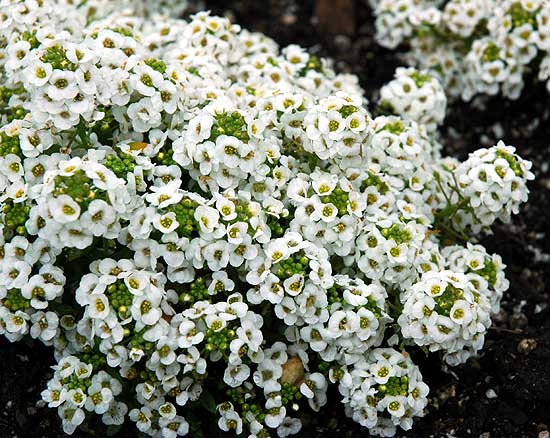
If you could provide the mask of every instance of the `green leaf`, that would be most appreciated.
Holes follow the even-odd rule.
[[[122,425],[111,425],[107,427],[106,435],[109,436],[115,436],[122,429]]]
[[[187,413],[186,417],[189,423],[190,427],[190,436],[198,438],[204,438],[204,435],[201,429],[201,422],[197,416],[192,412],[194,411],[191,411]]]
[[[214,398],[209,392],[206,391],[202,393],[202,394],[199,401],[201,406],[209,412],[214,413],[216,412],[216,408],[217,404]]]
[[[73,306],[63,303],[53,301],[50,306],[54,311],[60,315],[74,315],[76,314],[76,310]]]

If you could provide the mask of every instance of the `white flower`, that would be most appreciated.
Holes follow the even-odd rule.
[[[33,324],[30,329],[30,333],[33,338],[39,338],[45,342],[51,341],[53,337],[57,334],[59,319],[56,313],[50,311],[45,313],[43,312],[37,312],[31,315],[31,321]]]
[[[233,366],[229,366],[225,369],[224,376],[224,381],[228,386],[233,387],[239,387],[249,376],[251,371],[249,367],[245,364],[241,364]]]
[[[100,236],[106,233],[108,227],[114,223],[116,219],[116,211],[106,202],[100,199],[96,199],[89,204],[86,212],[82,214],[80,219],[83,226],[95,236]]]
[[[5,328],[10,335],[16,335],[13,337],[18,338],[22,335],[26,334],[28,331],[28,325],[29,315],[26,313],[19,310],[15,312],[15,313],[2,318],[5,324]]]
[[[211,134],[211,129],[214,122],[213,117],[209,114],[205,112],[201,112],[201,113],[189,121],[186,133],[186,138],[191,142],[197,144],[209,138]]]
[[[164,80],[162,74],[156,71],[152,68],[150,66],[141,64],[135,67],[133,73],[130,77],[130,85],[138,92],[144,96],[152,97],[156,92],[156,88],[162,84]]]
[[[102,294],[98,295],[89,295],[89,305],[87,308],[89,316],[92,318],[103,320],[105,319],[109,313],[110,309],[109,302],[106,296]]]
[[[60,416],[62,419],[63,431],[68,434],[72,434],[76,429],[85,419],[85,414],[83,410],[75,406],[71,406],[70,404],[61,406],[58,409]]]
[[[208,291],[210,295],[213,295],[227,291],[228,293],[234,289],[235,285],[234,281],[230,279],[225,271],[218,271],[213,273],[212,277],[212,281],[208,287]]]
[[[140,432],[147,432],[151,427],[151,421],[153,416],[152,411],[146,406],[139,409],[132,409],[129,414],[129,418],[133,421],[136,422],[136,426]]]
[[[243,425],[241,417],[233,410],[223,414],[223,416],[218,420],[218,425],[220,429],[227,432],[234,431],[237,435],[241,434],[243,429]]]
[[[52,66],[48,63],[44,63],[39,61],[35,61],[35,62],[27,67],[24,72],[25,78],[29,83],[37,87],[44,86],[49,80],[52,74],[53,70]]]
[[[49,202],[49,209],[50,213],[55,221],[59,223],[63,224],[75,221],[79,218],[81,210],[79,204],[73,200],[70,196],[66,195],[62,195],[56,198],[52,198]]]
[[[396,371],[389,361],[380,361],[375,363],[371,366],[370,371],[372,373],[374,381],[379,384],[383,384],[387,383],[390,378],[394,375]]]
[[[290,435],[294,435],[298,433],[302,428],[302,423],[300,419],[294,418],[286,417],[283,421],[281,425],[277,429],[277,435],[282,438]]]
[[[67,398],[68,390],[58,381],[54,379],[48,381],[47,388],[41,392],[41,396],[44,401],[48,403],[48,406],[52,408],[62,405]]]
[[[175,438],[178,436],[184,436],[188,434],[189,430],[189,425],[183,417],[179,416],[174,416],[176,417],[170,419],[164,418],[159,419],[159,425],[161,426],[162,436],[168,438]]]
[[[4,259],[4,263],[1,264],[2,268],[1,277],[2,283],[6,289],[16,288],[21,289],[25,287],[29,279],[29,275],[33,269],[27,262],[11,259]]]
[[[212,233],[218,225],[219,221],[219,212],[215,209],[211,207],[201,205],[195,209],[194,216],[196,220],[199,224],[200,228],[203,233]]]
[[[71,99],[77,95],[78,91],[78,87],[76,83],[76,78],[74,73],[70,71],[65,71],[56,69],[52,73],[49,79],[49,85],[47,89],[47,93],[50,99],[56,100]]]
[[[178,329],[181,335],[178,339],[178,345],[182,348],[188,348],[201,342],[204,338],[204,333],[197,331],[195,323],[189,320],[183,320],[180,325]]]
[[[406,398],[402,396],[386,396],[381,402],[381,406],[386,407],[388,413],[395,417],[401,417],[405,414],[406,402]]]
[[[155,228],[165,234],[170,233],[174,231],[178,228],[179,224],[176,219],[176,215],[173,211],[163,215],[158,215],[154,217],[153,224]]]
[[[128,108],[128,116],[130,119],[134,129],[138,132],[146,132],[153,128],[158,127],[161,123],[161,116],[160,109],[151,98],[143,98],[138,102],[130,104]]]
[[[158,292],[152,292],[152,291],[142,296],[135,297],[132,303],[131,310],[132,316],[138,323],[150,326],[154,325],[160,318],[162,314],[161,309],[157,306],[159,306],[162,298]]]
[[[285,292],[292,296],[298,295],[302,290],[304,286],[304,279],[303,275],[298,274],[294,274],[283,282],[283,286],[285,290]]]
[[[98,414],[104,414],[108,409],[110,404],[113,399],[113,395],[111,389],[92,384],[88,389],[88,396],[86,400],[85,406],[87,410],[92,411]]]
[[[286,409],[283,405],[282,407],[273,407],[269,409],[267,414],[265,418],[265,423],[268,427],[273,428],[277,428],[283,421],[285,417],[286,413]]]
[[[128,411],[127,405],[123,402],[113,401],[108,409],[102,416],[102,420],[104,424],[109,425],[113,425],[117,426],[123,424],[125,420],[125,417]]]

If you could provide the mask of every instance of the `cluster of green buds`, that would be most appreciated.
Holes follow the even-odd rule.
[[[84,362],[88,364],[91,364],[94,370],[104,369],[107,365],[107,364],[105,355],[88,345],[86,345],[83,350],[83,352],[79,354],[79,358]]]
[[[532,28],[536,30],[538,28],[537,15],[541,8],[539,8],[532,10],[525,9],[520,1],[517,1],[508,9],[507,14],[511,17],[512,25],[512,29],[520,27],[528,23]]]
[[[137,331],[128,326],[125,330],[125,334],[129,340],[127,344],[129,348],[140,350],[147,352],[151,352],[155,350],[156,344],[153,342],[146,341],[143,337],[146,330]]]
[[[79,371],[82,372],[86,370],[83,368],[75,373],[70,374],[69,376],[64,378],[60,380],[60,383],[69,389],[81,389],[85,394],[91,383],[91,377],[80,377],[78,374]]]
[[[19,120],[24,118],[27,113],[27,112],[23,107],[19,106],[15,106],[5,110],[1,111],[1,114],[5,115],[7,123],[8,122],[9,123],[16,119]]]
[[[497,266],[492,260],[486,260],[484,264],[483,268],[476,270],[473,266],[468,266],[467,273],[474,273],[484,278],[488,283],[490,287],[494,287],[497,280],[497,275],[501,270]]]
[[[56,197],[63,195],[67,195],[69,196],[84,209],[95,199],[100,199],[107,200],[107,195],[105,191],[96,187],[91,179],[86,174],[83,170],[79,169],[73,174],[68,176],[60,175],[55,176],[54,181],[55,186],[53,192],[53,196]]]
[[[27,234],[25,223],[29,217],[30,207],[24,203],[15,203],[9,199],[5,201],[2,210],[3,215],[0,218],[0,223],[4,224],[4,237],[7,238],[9,233],[24,236]]]
[[[19,137],[17,136],[9,136],[6,132],[2,131],[0,134],[0,157],[4,157],[9,154],[13,154],[18,156],[22,156],[21,151]]]
[[[16,119],[23,119],[28,112],[20,106],[10,106],[9,102],[13,95],[20,95],[25,92],[24,88],[20,87],[16,88],[10,88],[6,86],[0,86],[0,115],[4,116],[2,121],[9,123]]]
[[[162,74],[166,73],[166,64],[165,62],[161,60],[156,58],[151,57],[144,60],[144,63],[150,67],[154,70]],[[130,36],[132,35],[128,35],[126,36]]]
[[[281,387],[281,399],[284,406],[290,406],[292,407],[297,404],[302,400],[303,396],[298,386],[293,383],[289,382],[282,382]]]
[[[127,174],[133,172],[136,166],[135,161],[132,156],[121,151],[117,153],[108,154],[105,159],[103,163],[107,168],[114,172],[117,177],[122,178],[126,178]]]
[[[382,127],[378,132],[383,131],[387,131],[393,134],[398,135],[404,132],[406,128],[406,127],[405,123],[401,120],[400,119],[396,119],[389,122]]]
[[[309,267],[310,259],[305,255],[304,251],[300,251],[293,254],[285,260],[281,261],[274,266],[274,272],[277,277],[282,281],[286,280],[296,274],[305,275],[309,271]]]
[[[235,111],[230,113],[224,112],[219,113],[214,116],[214,122],[211,129],[211,135],[209,140],[215,142],[218,137],[222,135],[231,136],[240,140],[244,143],[248,143],[250,139],[248,132],[248,126],[244,116],[239,112]]]
[[[130,310],[134,296],[129,290],[125,283],[122,279],[118,279],[115,283],[109,285],[107,288],[105,293],[109,301],[110,306],[116,311],[118,316],[123,320],[127,319],[130,315]]]
[[[169,146],[166,145],[162,147],[154,158],[154,161],[161,165],[168,166],[173,165],[177,165],[176,161],[173,158],[174,150]]]
[[[483,52],[482,59],[485,62],[493,62],[499,60],[501,57],[501,49],[498,45],[491,41],[489,41]]]
[[[269,215],[267,218],[267,224],[271,231],[272,238],[278,238],[283,236],[285,232],[288,227],[288,225],[284,219]]]
[[[407,375],[399,377],[392,376],[388,379],[387,383],[378,385],[376,395],[369,397],[367,402],[372,406],[374,406],[382,399],[387,395],[394,396],[407,396],[409,389],[409,383]],[[387,376],[390,371],[386,368],[382,368],[377,371],[377,375],[382,378]]]
[[[360,188],[362,193],[369,187],[375,187],[379,193],[383,195],[387,193],[389,189],[388,184],[382,180],[379,176],[374,173],[370,171],[366,173],[367,177],[362,181]],[[377,200],[372,198],[372,195],[367,195],[367,205],[370,205]],[[371,198],[368,197],[371,196]]]
[[[499,148],[495,152],[496,157],[505,159],[516,176],[521,177],[525,174],[520,163],[520,159],[518,159],[518,156],[510,152],[503,148]],[[501,178],[505,176],[503,168],[496,165],[495,171]]]
[[[340,187],[336,187],[329,195],[323,196],[320,198],[321,202],[325,204],[331,203],[337,208],[339,216],[343,216],[348,214],[347,208],[349,204],[349,193],[345,191]]]
[[[218,326],[222,323],[215,321],[210,328],[206,331],[205,335],[204,346],[205,351],[210,352],[218,351],[224,353],[226,353],[228,349],[231,342],[237,337],[236,333],[234,329],[228,326],[222,329]]]
[[[450,284],[449,284],[440,295],[441,288],[437,284],[431,287],[430,294],[434,296],[435,305],[433,311],[434,311],[441,315],[447,316],[451,316],[451,311],[456,301],[464,299],[464,291]],[[453,311],[452,318],[459,319],[464,316],[464,310],[458,308]],[[480,294],[476,290],[472,291],[474,302],[479,303]],[[427,316],[431,315],[432,310],[430,310],[426,307],[424,307],[424,314]]]
[[[179,203],[170,205],[163,210],[168,213],[171,212],[175,213],[176,219],[178,226],[176,230],[178,236],[190,238],[196,237],[199,227],[194,215],[195,211],[198,206],[197,202],[189,198],[183,198]]]
[[[21,289],[11,289],[6,292],[6,296],[0,302],[3,306],[13,313],[20,311],[24,311],[30,308],[30,300],[26,299],[21,293]]]
[[[179,301],[187,306],[189,306],[198,301],[211,301],[211,295],[209,294],[208,287],[205,276],[195,277],[195,280],[188,285],[188,289],[179,295]]]
[[[66,50],[61,44],[57,44],[46,48],[45,52],[41,55],[40,60],[42,62],[51,65],[53,69],[74,71],[78,68],[77,64],[70,61],[67,57]],[[77,50],[76,56],[81,58],[84,54]]]
[[[327,290],[327,297],[329,305],[331,305],[335,303],[343,303],[344,300],[341,291],[337,286],[333,286]]]
[[[226,394],[232,404],[239,407],[242,413],[243,421],[247,421],[246,417],[248,412],[251,412],[258,421],[262,421],[263,419],[262,415],[265,415],[261,406],[257,399],[258,397],[254,388],[247,388],[243,386],[235,388],[229,388],[226,392]]]
[[[412,238],[411,232],[407,229],[405,229],[400,225],[394,222],[390,227],[386,228],[379,228],[381,235],[388,240],[392,240],[399,244],[405,243],[409,242]]]
[[[306,63],[306,64],[298,73],[299,77],[304,77],[306,76],[308,72],[313,71],[320,73],[324,73],[323,65],[320,58],[316,57],[318,56],[311,55]]]
[[[227,224],[233,224],[239,222],[248,222],[250,218],[252,218],[254,214],[250,208],[250,206],[248,202],[241,199],[236,198],[231,200],[235,206],[235,211],[236,215],[233,219],[229,220],[222,219],[223,222]],[[224,208],[227,208],[224,206],[222,206],[221,211],[225,214]]]

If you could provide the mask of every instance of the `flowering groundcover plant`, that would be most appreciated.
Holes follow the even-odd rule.
[[[449,96],[470,101],[476,94],[493,95],[500,93],[511,99],[517,99],[525,85],[525,78],[534,72],[540,81],[545,81],[550,91],[550,2],[543,0],[369,0],[376,16],[376,37],[381,46],[393,49],[402,44],[409,49],[406,56],[410,64],[422,69],[427,69],[440,78]]]
[[[248,437],[287,436],[301,432],[301,410],[318,411],[327,401],[327,386],[337,386],[347,414],[375,435],[392,436],[398,427],[409,429],[426,408],[428,389],[406,349],[420,347],[451,366],[462,363],[482,348],[485,333],[508,285],[501,259],[474,242],[497,219],[508,221],[527,198],[530,165],[503,143],[476,152],[463,162],[443,156],[433,132],[444,116],[445,98],[440,85],[426,72],[399,70],[380,102],[401,116],[370,117],[355,76],[336,74],[329,63],[294,45],[280,50],[272,40],[201,12],[188,22],[130,9],[94,0],[57,11],[55,1],[2,1],[2,121],[0,151],[2,246],[0,265],[0,333],[13,342],[28,336],[52,347],[58,365],[41,397],[58,412],[65,432],[70,433],[96,413],[107,426],[116,427],[130,420],[146,435],[164,437],[192,435],[201,423],[191,412],[198,407],[216,418],[220,429]]]

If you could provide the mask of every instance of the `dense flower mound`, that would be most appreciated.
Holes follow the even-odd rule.
[[[538,72],[538,80],[545,81],[550,91],[550,2],[542,0],[369,0],[375,12],[377,39],[382,46],[393,49],[403,44],[409,48],[407,55],[409,63],[422,69],[427,69],[439,76],[449,96],[469,100],[476,94],[501,94],[512,99],[518,98],[525,84],[524,79],[529,72]]]
[[[133,422],[139,431],[154,437],[196,436],[203,422],[216,421],[220,429],[249,437],[286,436],[299,433],[306,410],[317,412],[326,404],[329,387],[340,393],[345,412],[376,435],[392,436],[398,427],[410,430],[414,417],[423,415],[429,390],[406,350],[421,348],[450,365],[462,363],[482,348],[486,331],[508,285],[500,257],[475,244],[475,236],[488,230],[495,220],[509,220],[527,198],[531,165],[502,143],[476,152],[463,162],[443,157],[432,132],[444,117],[445,97],[438,82],[426,73],[402,69],[381,94],[399,115],[371,117],[356,77],[334,73],[329,61],[315,57],[296,45],[281,49],[264,35],[247,32],[223,19],[201,12],[187,22],[101,0],[68,3],[62,8],[52,0],[1,1],[0,178],[0,333],[13,342],[29,337],[52,347],[57,364],[41,398],[58,412],[66,434],[97,415],[114,434],[125,421]]]
[[[447,101],[444,89],[439,81],[432,75],[425,71],[419,71],[414,68],[405,68],[401,67],[396,70],[394,79],[381,88],[379,105],[382,110],[399,116],[407,120],[423,123],[430,132],[435,131],[438,126],[442,124],[445,117]]]

